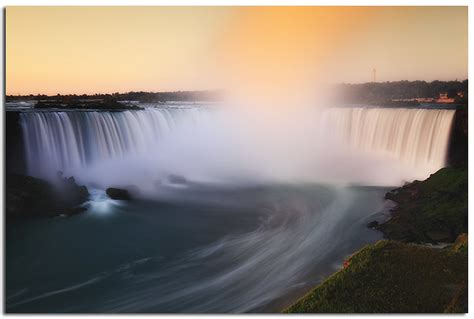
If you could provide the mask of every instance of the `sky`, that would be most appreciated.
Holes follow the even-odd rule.
[[[292,91],[319,83],[358,83],[372,81],[372,69],[376,69],[378,81],[417,80],[450,80],[467,78],[467,7],[50,7],[6,7],[6,94],[82,94],[139,91],[159,91],[227,89],[242,93]]]

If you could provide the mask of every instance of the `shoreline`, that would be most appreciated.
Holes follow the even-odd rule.
[[[397,189],[396,198],[392,196],[392,200],[398,198],[398,202],[399,206],[403,204],[412,204],[419,200],[420,191],[419,186],[428,181],[419,182],[417,181],[401,187]],[[447,235],[445,234],[450,232],[449,228],[447,232],[444,228],[442,232],[444,234],[440,236],[439,233],[434,237],[432,232],[428,237],[429,238],[428,242],[439,242],[448,238],[453,241],[458,236],[460,231],[467,232],[467,228],[465,229],[460,228],[459,231],[454,231],[455,233]],[[381,225],[389,224],[390,225],[394,223],[394,220],[398,220],[398,222],[403,221],[401,229],[405,229],[407,225],[410,226],[413,224],[410,218],[413,217],[409,214],[414,210],[412,208],[405,210],[403,216],[407,216],[408,219],[402,219],[400,218],[396,219],[397,215],[393,214],[388,222]],[[459,124],[456,124],[459,117],[459,113],[457,110],[456,115],[456,119],[453,123],[453,127],[452,134],[450,142],[452,144],[457,137],[459,142],[459,134],[465,131],[467,135],[467,129],[462,128]],[[404,236],[397,236],[396,239],[403,242],[422,242],[427,240],[421,236],[406,236],[402,234]],[[347,261],[351,260],[355,256],[361,253],[365,248],[370,247],[376,247],[385,249],[386,245],[391,245],[390,243],[377,246],[378,242],[373,244],[369,245],[358,250],[354,253],[351,256]],[[443,183],[447,181],[453,185],[448,187],[455,186],[459,186],[458,177],[454,176],[454,179],[450,178],[446,179],[441,177],[441,180],[437,182],[435,180],[435,184]],[[455,148],[452,149],[450,145],[449,155],[448,155],[451,160],[451,155],[459,155],[458,151],[463,149],[463,147],[467,147],[462,143],[458,143]],[[461,173],[459,175],[467,174],[467,168],[462,167],[463,163],[460,168],[458,163],[454,163],[457,168],[447,168],[440,170],[445,172],[448,171],[457,170],[457,171],[461,170]],[[49,111],[54,112],[64,112],[65,110],[57,109],[34,109],[30,111],[37,112]],[[462,195],[463,193],[458,191],[458,188],[448,191],[448,199],[455,195]],[[334,273],[325,279],[314,288],[309,289],[317,289],[325,283],[333,278]],[[393,230],[385,233],[386,237],[393,239],[395,238]],[[433,193],[428,199],[428,203],[431,202],[433,197],[437,198],[439,194],[437,193]],[[79,111],[77,112],[86,111],[108,111],[106,110],[88,110],[84,109],[82,110],[67,110],[68,111]],[[420,226],[413,226],[416,234]],[[421,233],[425,234],[427,230],[421,227]],[[404,243],[400,243],[400,249],[405,249]],[[446,185],[442,185],[441,191],[445,192]],[[394,231],[400,230],[400,225],[394,224],[397,226]],[[446,200],[440,197],[439,200],[444,203]],[[342,271],[346,269],[346,267],[335,272],[338,273]],[[432,175],[438,176],[440,171],[439,171]],[[17,114],[22,112],[19,110],[15,110]],[[13,115],[12,112],[7,112],[8,115]],[[119,112],[125,110],[112,110]],[[379,230],[381,231],[383,226],[380,226]],[[412,187],[409,185],[416,185],[416,187]],[[424,221],[429,217],[421,219]],[[11,138],[13,135],[6,135]],[[461,158],[461,164],[464,159]],[[427,203],[422,203],[423,205],[427,205]],[[431,188],[430,192],[434,192]],[[303,296],[307,296],[308,292],[307,293]],[[467,118],[467,112],[466,114],[466,120]],[[466,182],[466,188],[467,186],[467,180]],[[437,192],[440,190],[434,190]],[[432,231],[429,228],[428,231]],[[386,194],[393,193],[390,192]],[[31,110],[25,111],[27,112]],[[400,209],[399,207],[396,209]],[[430,210],[426,210],[429,212]],[[346,264],[344,261],[344,265]],[[297,303],[299,302],[297,299]],[[467,194],[466,199],[467,201]],[[467,136],[466,139],[467,142]],[[8,120],[7,123],[8,125]],[[450,162],[452,165],[451,161]],[[384,226],[387,227],[389,226]],[[385,242],[387,241],[382,241]]]
[[[407,210],[406,204],[420,203],[421,207],[428,204],[424,200],[433,200],[430,196],[441,190],[448,193],[450,187],[456,186],[466,177],[466,184],[460,183],[465,187],[466,193],[460,192],[455,187],[451,190],[467,201],[467,169],[459,168],[443,168],[423,181],[415,181],[387,193],[392,194],[397,190],[399,195],[391,200],[398,200],[389,220],[375,228],[385,234],[383,239],[365,246],[351,254],[344,262],[341,268],[309,290],[291,305],[280,311],[287,313],[369,313],[373,312],[382,313],[399,312],[403,313],[426,312],[437,313],[446,312],[467,313],[467,224],[457,232],[454,240],[445,243],[440,241],[431,240],[423,243],[418,237],[401,237],[397,231],[387,231],[384,225],[407,227],[406,221],[400,217],[400,210],[404,214],[414,214],[415,211]],[[430,298],[426,294],[418,304],[410,304],[410,300],[404,300],[404,296],[415,290],[420,290],[419,295],[427,289],[448,292],[439,295],[438,306],[430,304]],[[454,202],[459,201],[459,198],[452,198],[451,206],[457,208],[458,217],[467,217],[467,208],[454,206]],[[412,225],[415,230],[426,229],[423,218],[431,218],[422,215],[422,220],[418,220]],[[451,286],[457,287],[455,291],[447,291],[439,281],[441,276]],[[390,302],[383,299],[398,298],[407,303],[394,306]],[[444,216],[449,222],[453,218],[445,208],[444,213],[435,215],[438,219]],[[407,190],[413,189],[414,185],[421,189],[414,199],[412,191],[406,194]],[[438,262],[426,262],[430,260],[443,260],[443,266],[439,269]],[[417,280],[411,277],[415,271],[417,278],[426,276],[424,280]],[[411,264],[404,273],[397,270]],[[372,287],[375,295],[369,295]],[[445,178],[448,173],[453,178]],[[385,283],[378,287],[379,282]],[[423,194],[429,197],[423,199]],[[440,201],[447,201],[445,197]],[[426,307],[421,309],[419,305]]]

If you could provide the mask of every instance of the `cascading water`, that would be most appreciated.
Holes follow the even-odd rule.
[[[152,109],[136,112],[132,111],[116,112],[30,112],[21,114],[21,121],[26,148],[28,171],[31,175],[48,177],[60,170],[66,170],[75,168],[86,167],[94,162],[123,157],[130,153],[141,154],[149,150],[158,140],[171,131],[176,122],[186,111],[186,119],[192,119],[185,124],[193,124],[192,120],[205,113],[191,108],[186,110]]]
[[[87,212],[69,219],[58,218],[19,226],[13,231],[7,231],[6,264],[6,309],[15,312],[242,312],[279,311],[341,266],[343,260],[354,251],[381,238],[381,233],[366,227],[368,221],[385,219],[390,205],[384,198],[386,187],[347,187],[338,181],[368,185],[398,185],[402,180],[426,176],[444,165],[454,110],[358,108],[336,108],[300,113],[296,111],[275,118],[220,112],[217,108],[190,107],[186,108],[151,108],[139,111],[109,112],[22,112],[21,117],[30,174],[47,177],[61,170],[88,184],[92,193]],[[132,184],[138,186],[145,199],[138,197],[131,201],[110,200],[99,188]],[[184,186],[162,184],[163,178],[171,173],[182,174],[187,181]]]
[[[334,131],[342,141],[347,143],[354,149],[371,152],[386,154],[416,167],[430,164],[435,170],[443,167],[445,163],[451,127],[454,114],[453,110],[393,108],[368,108],[356,107],[354,108],[333,108],[324,113],[324,122],[334,127]]]
[[[265,134],[259,131],[254,132],[246,127],[247,122],[232,122],[214,110],[202,107],[182,108],[150,108],[140,111],[108,112],[26,112],[21,114],[29,174],[41,177],[53,176],[60,170],[87,181],[88,174],[94,176],[94,183],[100,183],[100,172],[117,166],[117,170],[131,173],[136,166],[147,166],[150,173],[141,175],[154,176],[159,171],[182,174],[189,178],[205,179],[213,177],[217,180],[228,182],[229,176],[252,179],[266,174],[266,178],[278,177],[283,181],[295,178],[311,182],[330,181],[342,181],[375,185],[394,185],[402,181],[425,177],[445,165],[449,137],[454,110],[393,108],[329,108],[313,114],[315,119],[292,119],[298,126]],[[376,177],[358,176],[354,173],[372,165]],[[109,177],[119,174],[103,174],[105,183],[118,183]],[[136,180],[128,176],[129,181],[143,185],[148,181]]]

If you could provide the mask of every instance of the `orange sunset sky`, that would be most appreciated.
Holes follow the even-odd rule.
[[[450,80],[467,78],[467,7],[6,7],[6,94],[104,93],[109,92],[190,90],[262,87],[293,88],[314,83],[365,82],[371,81],[372,69],[377,68],[377,81],[412,80]]]

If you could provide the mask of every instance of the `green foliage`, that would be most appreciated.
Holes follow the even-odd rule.
[[[468,92],[468,80],[462,81],[434,81],[430,82],[422,81],[404,81],[382,82],[373,83],[351,84],[341,84],[336,87],[339,91],[343,93],[345,99],[349,102],[354,102],[365,103],[386,101],[392,99],[423,98],[437,98],[440,93],[446,93],[454,97],[459,92]]]
[[[453,241],[461,233],[467,232],[468,201],[467,192],[468,181],[467,168],[443,168],[424,181],[412,183],[388,193],[386,197],[396,202],[398,206],[393,213],[393,218],[380,226],[387,238],[404,241],[425,242]]]
[[[216,101],[221,99],[222,91],[185,91],[163,92],[145,92],[141,91],[137,92],[130,92],[124,93],[80,95],[73,94],[65,95],[60,95],[60,94],[49,96],[43,94],[35,95],[25,95],[21,96],[19,95],[15,96],[11,95],[6,97],[6,101],[27,100],[58,101],[63,101],[70,104],[70,101],[75,101],[80,100],[84,101],[101,99],[102,100],[129,101],[136,101],[148,103],[153,102],[180,101]]]
[[[467,275],[467,253],[450,249],[435,249],[417,245],[384,240],[372,245],[367,246],[352,256],[347,262],[348,266],[333,275],[285,311],[291,313],[426,313],[467,312],[467,304],[463,294],[466,289]]]

